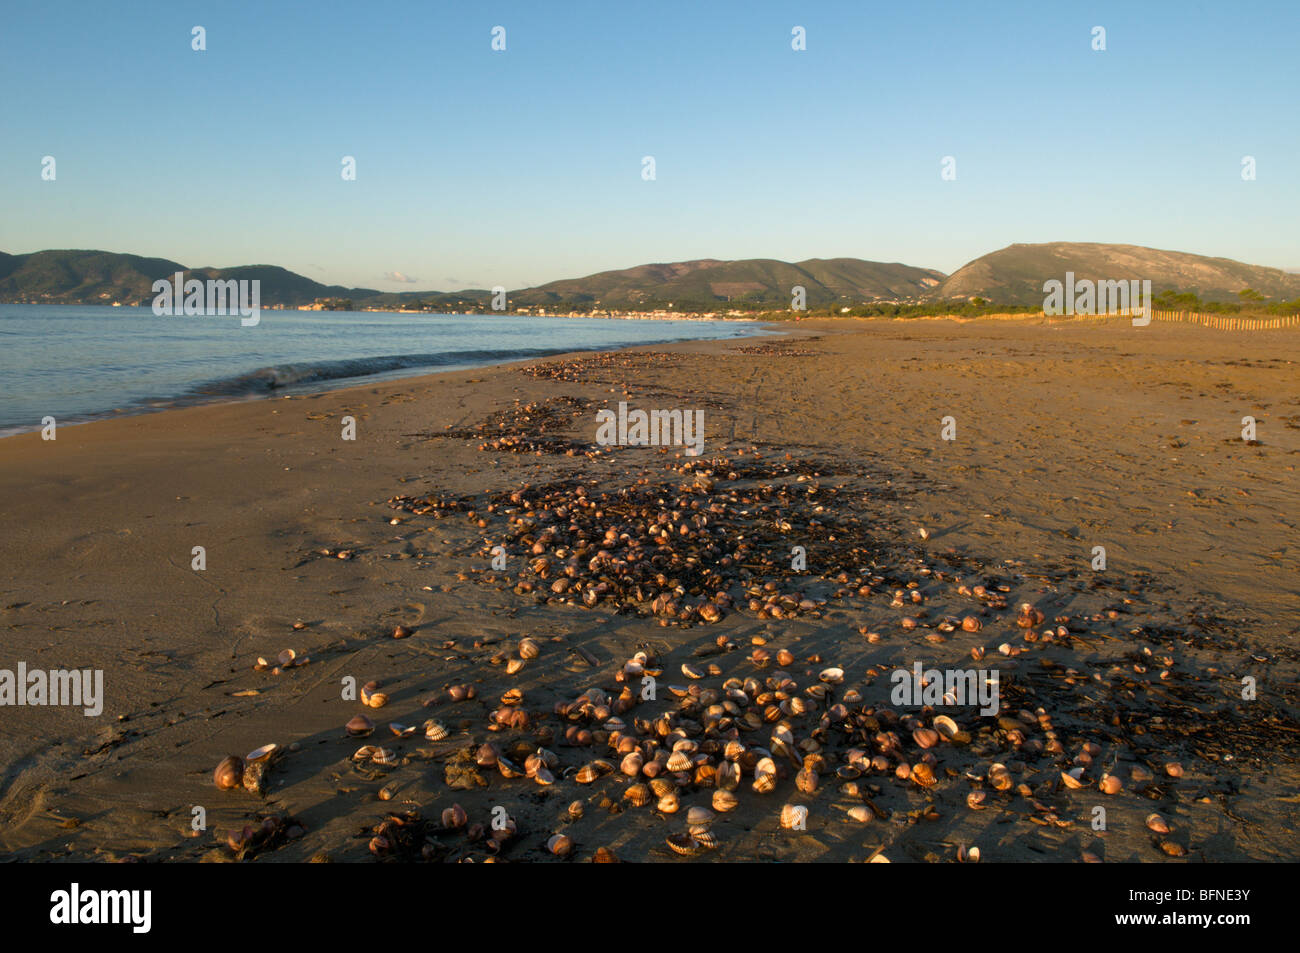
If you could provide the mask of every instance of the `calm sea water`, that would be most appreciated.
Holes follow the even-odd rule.
[[[396,314],[353,312],[262,311],[260,325],[242,327],[238,316],[155,316],[150,308],[0,304],[0,435],[38,428],[46,414],[63,423],[205,401],[243,399],[416,375],[432,371],[481,366],[551,354],[680,340],[742,337],[762,333],[758,323],[733,321],[649,321],[608,319]]]

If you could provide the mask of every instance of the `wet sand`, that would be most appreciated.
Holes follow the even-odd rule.
[[[566,744],[557,706],[593,689],[618,696],[617,674],[639,649],[661,670],[658,696],[620,715],[629,724],[681,707],[668,685],[721,689],[725,677],[771,679],[779,666],[751,660],[752,649],[788,649],[800,698],[827,666],[843,668],[845,680],[789,721],[795,741],[819,745],[825,762],[814,794],[798,791],[789,760],[770,794],[740,782],[737,809],[718,816],[704,860],[953,860],[959,847],[978,846],[985,861],[1297,860],[1297,636],[1300,625],[1300,453],[1300,336],[1288,331],[1232,334],[1197,327],[1007,321],[799,322],[784,339],[689,343],[454,373],[298,397],[169,411],[0,440],[3,668],[103,669],[106,701],[100,718],[54,707],[0,707],[0,851],[19,859],[234,860],[226,835],[272,814],[297,819],[240,856],[260,862],[394,858],[487,859],[485,841],[430,827],[455,802],[487,829],[498,805],[518,826],[499,858],[549,861],[548,838],[564,832],[578,861],[607,846],[622,860],[685,862],[664,843],[713,792],[699,783],[682,784],[678,814],[625,805],[621,772],[584,786],[572,774],[609,749]],[[728,569],[732,600],[720,621],[661,624],[648,605],[563,603],[513,540],[505,572],[492,571],[490,549],[512,532],[510,492],[526,486],[523,503],[626,490],[640,479],[718,506],[716,524],[736,529],[770,486],[790,526],[752,525],[753,569]],[[911,731],[936,713],[890,703],[890,671],[924,667],[999,669],[1003,719],[945,707],[971,741],[920,748]],[[595,453],[596,409],[704,409],[706,447],[701,459],[654,447]],[[490,740],[508,752],[536,749],[539,735],[558,760],[550,786],[464,764],[464,753]],[[263,796],[213,787],[216,763],[271,742],[284,746]],[[838,778],[848,752],[893,731],[885,770]],[[489,717],[509,688],[522,690],[529,728],[490,732]],[[782,618],[756,616],[745,588],[768,581],[797,604]],[[381,681],[390,701],[378,711],[341,697],[344,678]],[[371,851],[374,829],[391,812],[418,812],[386,850]],[[446,739],[394,738],[386,723],[420,724],[439,719]],[[367,742],[394,749],[395,765],[357,764],[351,754]],[[275,674],[253,666],[289,647],[311,661]],[[851,688],[863,696],[846,723],[821,715]],[[503,664],[526,635],[541,648],[515,675]],[[807,806],[806,832],[780,828],[783,804]],[[364,713],[379,726],[370,739],[347,738],[342,726]],[[929,763],[933,786],[898,776],[897,767]],[[772,722],[739,737],[769,751]],[[1076,790],[1060,776],[1094,749]],[[808,570],[789,571],[789,550],[806,546]],[[998,791],[988,769],[1005,763],[1012,786]],[[1240,439],[1244,415],[1259,421],[1256,445]],[[476,698],[453,703],[446,689],[472,683]],[[1144,820],[1157,811],[1173,830],[1156,835]],[[207,570],[191,570],[192,547],[205,546]],[[801,495],[811,484],[825,495],[822,512]],[[692,683],[681,665],[719,668]],[[356,417],[357,440],[340,439],[346,415]],[[1123,784],[1114,796],[1097,789],[1106,773]],[[1094,546],[1106,547],[1106,570],[1091,569]],[[1019,626],[1021,602],[1044,615]],[[191,830],[196,805],[206,812],[206,831]],[[980,631],[945,630],[970,615]],[[865,804],[872,818],[860,823],[845,812]],[[986,793],[982,810],[966,805],[972,789]],[[1256,698],[1242,700],[1242,678],[1254,679]],[[948,415],[957,439],[940,439]]]

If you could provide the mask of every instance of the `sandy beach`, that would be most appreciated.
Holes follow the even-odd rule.
[[[1296,639],[1300,625],[1300,334],[1109,322],[843,320],[782,325],[783,337],[664,345],[464,371],[309,395],[174,410],[0,439],[3,668],[103,670],[104,713],[48,706],[0,708],[0,853],[21,860],[272,861],[590,861],[602,847],[622,861],[951,861],[976,846],[983,862],[1300,860],[1300,719]],[[627,406],[704,411],[704,453],[692,458],[677,447],[597,447],[596,412]],[[893,704],[891,672],[924,669],[998,671],[1002,710]],[[214,786],[218,762],[275,743],[260,793]],[[673,798],[639,800],[614,732],[630,736]],[[724,762],[741,765],[735,805],[688,838],[688,809],[713,807]],[[344,693],[374,680],[388,701],[375,709]],[[641,598],[614,591],[619,572],[641,572]],[[539,748],[552,784],[526,775],[526,756]],[[806,807],[800,830],[782,827],[783,805]],[[691,767],[672,772],[667,755],[681,738]],[[364,714],[375,733],[349,737],[344,726]],[[772,791],[752,789],[770,756]],[[642,698],[644,672],[658,672],[654,699]],[[1257,441],[1242,440],[1244,416],[1256,418]],[[494,840],[494,816],[513,824]]]

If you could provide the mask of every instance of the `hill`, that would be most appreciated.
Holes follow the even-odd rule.
[[[1238,301],[1238,292],[1250,288],[1268,298],[1300,298],[1300,275],[1290,274],[1279,269],[1250,265],[1224,258],[1216,258],[1131,245],[1063,242],[1040,244],[1014,244],[976,259],[954,272],[933,291],[931,298],[956,300],[976,297],[1011,305],[1040,305],[1044,298],[1043,283],[1050,279],[1063,280],[1067,271],[1073,271],[1077,279],[1106,280],[1151,279],[1153,295],[1166,290],[1195,294],[1203,301]]]
[[[331,297],[369,298],[380,293],[371,289],[349,289],[338,286],[327,286],[277,266],[253,265],[224,268],[201,267],[193,269],[172,260],[93,250],[48,250],[22,255],[0,254],[0,300],[52,304],[149,304],[153,299],[152,284],[157,279],[172,279],[176,272],[184,272],[186,279],[260,279],[262,304],[308,305],[318,298]]]
[[[1223,259],[1122,244],[1063,243],[1015,244],[975,259],[948,277],[934,269],[848,258],[814,259],[793,263],[770,259],[728,261],[709,259],[644,265],[553,282],[508,293],[509,309],[540,308],[555,312],[628,311],[670,309],[680,312],[789,310],[794,286],[806,289],[806,308],[831,314],[850,307],[857,313],[878,313],[896,305],[911,314],[979,298],[997,305],[1039,307],[1044,300],[1043,283],[1073,270],[1077,279],[1108,280],[1151,279],[1154,294],[1174,290],[1190,310],[1217,302],[1240,302],[1238,293],[1249,287],[1262,299],[1300,300],[1300,274]],[[448,312],[489,310],[491,293],[485,290],[385,292],[323,284],[275,265],[189,268],[172,260],[92,250],[50,250],[18,255],[0,253],[0,301],[60,304],[148,304],[153,300],[152,283],[159,278],[171,279],[178,270],[195,279],[259,279],[262,306],[299,306],[325,299],[351,300],[356,307],[392,309],[412,308]]]
[[[769,259],[726,261],[709,259],[663,264],[651,264],[552,282],[511,294],[513,304],[527,306],[574,306],[626,310],[665,308],[671,304],[675,310],[702,310],[771,308],[789,309],[793,287],[804,287],[808,308],[827,307],[842,299],[844,303],[891,300],[918,300],[944,279],[942,272],[900,264],[837,258],[790,263]]]

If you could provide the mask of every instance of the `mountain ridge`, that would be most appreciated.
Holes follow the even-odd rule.
[[[1234,260],[1125,244],[1051,242],[1015,243],[972,260],[949,275],[932,268],[843,257],[787,262],[770,258],[731,260],[709,258],[644,264],[568,278],[508,292],[509,308],[587,311],[671,310],[683,312],[791,310],[793,287],[803,287],[807,309],[833,309],[877,304],[983,300],[1011,306],[1036,306],[1044,300],[1043,283],[1073,270],[1077,280],[1150,278],[1153,292],[1190,292],[1207,301],[1237,302],[1239,293],[1248,287],[1267,299],[1300,298],[1300,274]],[[278,266],[265,264],[192,268],[169,259],[87,249],[52,249],[24,254],[0,253],[0,302],[64,304],[148,304],[153,298],[152,283],[182,272],[186,279],[260,279],[262,306],[296,307],[332,299],[364,307],[488,310],[491,290],[386,292],[321,283]]]

